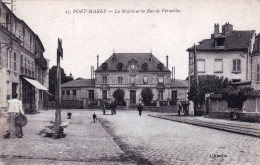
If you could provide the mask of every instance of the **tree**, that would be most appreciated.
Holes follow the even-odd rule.
[[[248,88],[240,88],[230,87],[232,88],[228,88],[223,91],[223,99],[225,99],[227,101],[228,105],[228,107],[233,108],[242,108],[243,104],[244,101],[249,97],[254,96],[256,95],[255,91],[251,88],[247,87]]]
[[[143,101],[146,106],[150,105],[154,95],[151,89],[147,87],[143,89],[142,88],[141,95],[143,99]]]
[[[55,99],[55,95],[57,80],[57,66],[54,66],[50,69],[49,74],[49,92],[50,92],[52,96],[49,97],[49,101],[50,100],[54,101]],[[67,73],[65,73],[63,68],[61,68],[61,84],[68,82],[73,80],[73,79],[72,75],[68,76],[65,74]]]
[[[208,75],[204,76],[199,76],[198,78],[199,82],[200,83],[192,85],[188,96],[188,98],[194,102],[195,114],[196,115],[200,114],[201,113],[199,108],[197,107],[201,107],[201,106],[205,100],[205,94],[207,93],[222,94],[223,90],[230,87],[231,81],[230,82],[227,78],[215,76],[216,75]]]
[[[115,99],[118,105],[125,105],[124,96],[125,95],[124,90],[120,89],[116,89],[113,94],[113,96]]]

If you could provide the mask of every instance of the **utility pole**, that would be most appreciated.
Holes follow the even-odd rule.
[[[61,87],[61,74],[60,61],[60,57],[64,58],[63,57],[62,40],[60,39],[58,39],[57,57],[57,76],[56,93],[56,104],[55,121],[55,130],[54,137],[55,139],[59,138],[59,133],[61,121],[61,90],[60,85]]]

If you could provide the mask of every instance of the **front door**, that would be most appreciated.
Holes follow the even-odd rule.
[[[136,91],[134,90],[130,90],[130,104],[136,104]]]
[[[103,100],[107,100],[107,90],[102,90],[102,98]]]

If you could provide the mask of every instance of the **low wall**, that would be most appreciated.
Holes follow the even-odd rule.
[[[244,100],[243,106],[242,108],[244,112],[253,112],[260,113],[260,97],[251,97],[253,98],[248,98],[245,102]]]
[[[178,109],[179,107],[175,105],[176,106],[163,106],[159,107],[155,106],[145,106],[143,107],[143,111],[160,112],[165,113],[163,112],[170,113],[177,113],[178,111]]]
[[[61,108],[64,109],[83,109],[83,100],[62,100],[61,103]],[[56,101],[49,101],[48,104],[49,109],[55,109],[56,107]]]

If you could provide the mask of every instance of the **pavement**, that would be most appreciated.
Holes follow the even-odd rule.
[[[153,114],[149,114],[149,116],[178,122],[190,124],[199,126],[211,128],[225,131],[242,134],[251,136],[260,137],[260,123],[255,123],[245,122],[235,121],[220,119],[215,119],[203,117],[199,117],[183,116],[178,116],[177,114],[163,113],[155,113]]]
[[[51,125],[49,121],[54,121],[55,110],[49,110],[33,115],[26,115],[28,120],[27,125],[23,128],[24,136],[23,138],[6,139],[2,138],[5,133],[5,128],[6,116],[1,118],[0,119],[1,128],[0,129],[0,164],[49,164],[116,164],[131,164],[131,161],[127,159],[124,153],[113,140],[113,139],[103,128],[99,122],[94,123],[92,119],[93,111],[87,111],[73,110],[71,120],[67,119],[66,118],[68,110],[62,110],[62,121],[70,121],[69,126],[65,130],[66,138],[54,139],[45,136],[46,134],[39,135],[39,132],[45,128],[45,126]]]

